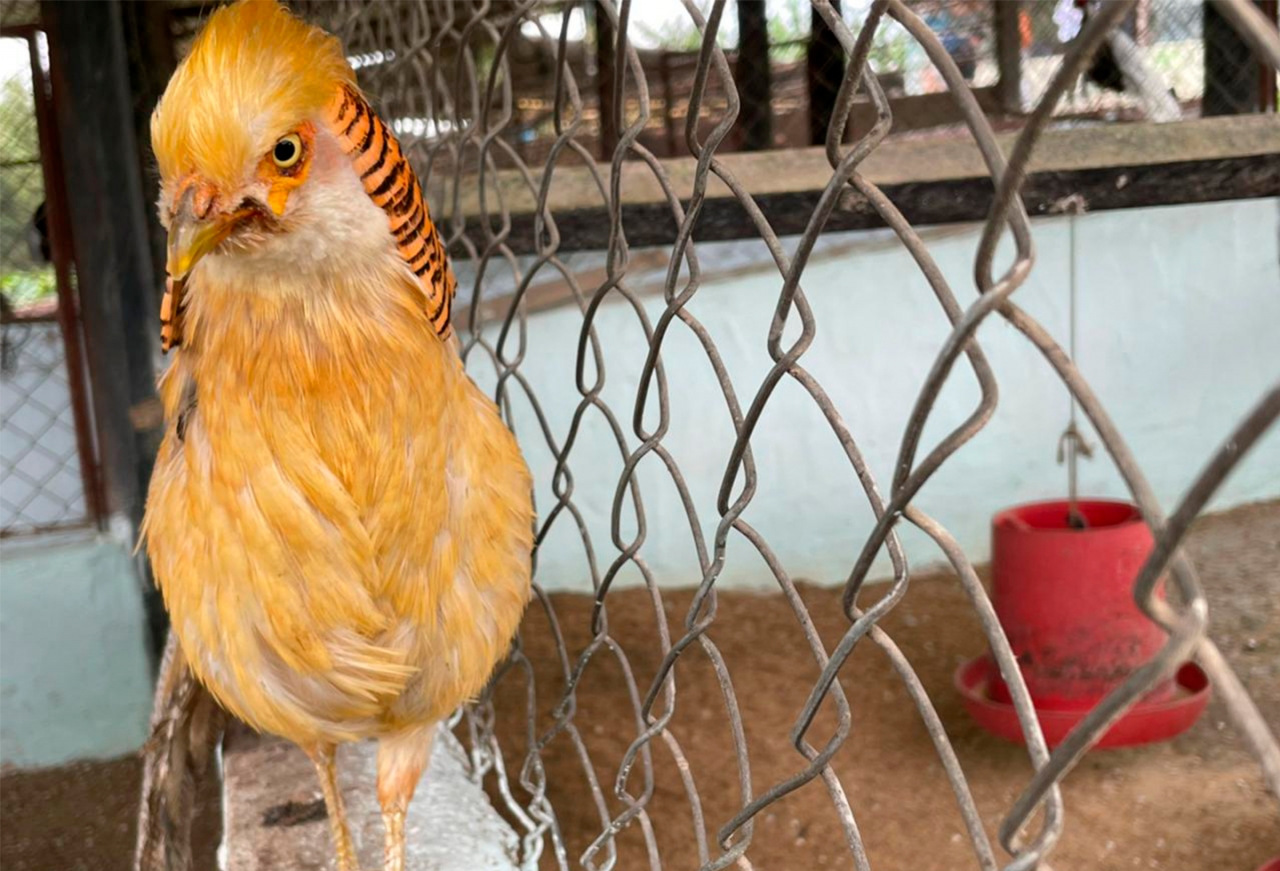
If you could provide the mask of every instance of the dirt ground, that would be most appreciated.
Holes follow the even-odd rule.
[[[1258,770],[1215,700],[1194,729],[1166,745],[1089,754],[1064,784],[1067,828],[1050,861],[1056,871],[1166,868],[1178,871],[1252,871],[1280,852],[1280,802],[1264,791]],[[920,719],[884,656],[864,644],[842,674],[853,706],[853,734],[834,760],[876,871],[943,871],[977,867],[953,798]],[[129,759],[45,771],[6,773],[0,780],[0,866],[7,871],[124,870],[133,841],[131,817],[138,776],[136,762]],[[1210,599],[1212,634],[1270,723],[1280,725],[1280,501],[1201,519],[1187,544]],[[950,684],[954,667],[986,646],[966,600],[953,576],[916,577],[907,596],[883,624],[909,658],[948,729],[992,839],[999,819],[1032,774],[1024,749],[988,736],[971,724]],[[800,645],[793,615],[779,595],[731,594],[720,597],[720,613],[711,633],[730,670],[742,711],[756,792],[802,767],[786,737],[818,669]],[[720,692],[706,656],[694,649],[679,664],[677,714],[671,723],[692,768],[711,833],[734,813],[740,798]],[[748,857],[754,871],[853,867],[824,785],[813,781],[762,813]],[[578,722],[607,796],[634,726],[618,668],[602,657],[588,669],[579,692]],[[689,807],[671,756],[655,750],[655,794],[649,810],[664,868],[697,868]],[[582,800],[587,783],[568,739],[561,736],[546,749],[547,782],[574,860],[600,825],[591,804]],[[638,640],[653,633],[653,610],[641,590],[610,593],[609,618],[613,633],[626,647],[642,688],[658,664],[655,654]],[[525,623],[525,644],[537,671],[542,724],[561,684],[545,618],[534,609]],[[501,735],[513,772],[524,746],[523,696],[516,681],[507,680],[499,696]],[[839,592],[805,585],[801,593],[825,642],[831,646],[847,625],[840,612]],[[570,651],[579,652],[589,639],[590,601],[583,597],[556,596],[555,605]],[[619,835],[621,871],[647,867],[638,825]],[[217,808],[210,794],[201,837],[202,871],[211,870]],[[665,594],[668,621],[675,632],[688,606],[689,593]],[[820,716],[811,735],[829,735],[831,719]]]
[[[131,756],[104,762],[87,762],[37,771],[6,772],[0,778],[0,868],[4,871],[124,871],[132,867],[141,774],[137,759]],[[198,861],[195,871],[216,871],[215,855],[220,834],[220,814],[217,784],[210,783],[202,792],[193,840]]]

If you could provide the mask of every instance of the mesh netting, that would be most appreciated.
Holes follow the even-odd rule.
[[[445,2],[353,3],[307,4],[304,12],[344,38],[364,87],[396,129],[429,189],[458,270],[462,348],[469,369],[489,385],[528,452],[551,455],[554,473],[538,483],[539,542],[564,534],[581,543],[581,576],[596,592],[588,645],[570,649],[549,596],[539,586],[535,604],[554,630],[561,681],[541,686],[521,645],[495,681],[527,699],[526,748],[499,747],[491,699],[472,706],[458,724],[470,737],[475,769],[523,835],[524,862],[565,868],[664,867],[651,816],[658,768],[678,771],[678,788],[660,798],[685,804],[701,868],[748,867],[758,819],[797,788],[825,789],[855,868],[870,867],[846,785],[832,763],[850,738],[858,683],[850,654],[870,645],[887,657],[927,731],[960,810],[978,868],[1035,868],[1051,853],[1067,818],[1059,783],[1113,722],[1190,657],[1201,663],[1273,790],[1280,788],[1280,747],[1206,631],[1207,605],[1195,570],[1177,548],[1185,532],[1230,470],[1280,414],[1279,384],[1236,426],[1173,511],[1166,515],[1111,417],[1063,348],[1016,300],[1035,264],[1029,221],[1019,195],[1037,139],[1113,31],[1131,18],[1133,3],[1102,3],[1027,94],[1032,108],[1011,151],[1003,153],[969,85],[988,82],[989,6],[978,4],[914,4],[885,0],[840,12],[822,0],[812,6],[834,35],[841,59],[828,141],[829,178],[800,238],[780,240],[750,190],[716,153],[735,133],[742,102],[725,41],[726,3],[684,4],[679,23],[697,47],[679,71],[633,41],[631,3]],[[1134,583],[1140,607],[1168,633],[1161,652],[1100,702],[1062,744],[1049,752],[1015,659],[975,567],[946,528],[913,501],[923,485],[987,424],[996,407],[998,375],[974,334],[989,319],[1001,319],[1025,338],[1079,404],[1155,534],[1157,545]],[[838,199],[850,191],[875,211],[914,260],[950,330],[913,402],[891,479],[878,479],[866,463],[857,432],[804,361],[819,324],[803,288],[806,268]],[[928,535],[958,576],[1012,696],[1034,774],[1008,806],[997,838],[1013,860],[998,859],[935,704],[881,621],[909,592],[911,576],[899,533],[906,524]],[[779,459],[753,454],[752,433],[783,388],[800,392],[837,441],[876,522],[848,567],[843,602],[847,626],[837,644],[825,645],[775,545],[748,521],[763,468]],[[996,192],[973,265],[976,296],[963,303],[899,208],[858,170],[895,123],[884,74],[866,76],[867,64],[893,64],[896,39],[926,86],[947,96],[982,154]],[[726,627],[717,605],[717,581],[735,561],[757,561],[795,613],[794,633],[760,643],[804,645],[817,675],[789,736],[796,755],[791,775],[762,786],[753,779],[748,723],[730,668],[712,636]],[[692,312],[704,269],[694,232],[712,180],[738,200],[782,280],[770,331],[758,339],[759,368],[749,375],[727,371],[712,333]],[[734,771],[716,776],[717,790],[737,791],[727,817],[708,819],[698,783],[709,774],[682,751],[677,686],[691,656],[714,670],[720,696],[698,728],[720,728],[733,751]],[[561,311],[578,320],[570,415],[556,413],[526,374],[536,337],[529,316],[534,289],[550,279],[562,287]],[[701,573],[688,611],[674,614],[650,567],[650,529],[673,519],[646,516],[640,466],[677,491],[687,516],[678,519]],[[732,447],[721,454],[682,459],[666,440],[685,374],[671,371],[664,356],[675,342],[694,348],[714,375],[714,388],[696,398],[698,416],[732,426]],[[578,689],[588,674],[604,671],[619,688],[613,702],[631,707],[633,729],[617,759],[592,758]],[[678,228],[674,243],[657,257],[630,248],[628,237],[644,230],[623,220],[623,168],[632,163],[662,192],[663,210]],[[585,178],[577,199],[608,221],[607,250],[576,257],[569,216],[548,206],[556,182],[572,170]],[[566,807],[550,800],[543,756],[566,751],[580,762],[584,788],[574,801],[574,825],[590,827],[582,854],[567,848]],[[644,588],[654,617],[642,644],[624,643],[610,625],[610,593],[626,577]],[[923,437],[941,391],[954,377],[976,381],[978,399],[961,424],[928,443]],[[637,380],[617,386],[604,365],[620,318],[642,333],[646,350]],[[592,528],[574,482],[605,475],[613,485],[608,534]],[[1280,38],[1247,19],[1237,0],[1219,6],[1273,62],[1280,53]],[[719,493],[692,492],[683,472],[689,462],[713,463],[724,471]],[[601,429],[614,446],[613,465],[600,466],[575,450],[589,427]],[[697,159],[690,186],[680,187],[649,144]],[[534,234],[518,244],[511,236],[513,197],[532,204]],[[588,46],[591,32],[610,37],[615,67],[601,72]],[[873,123],[847,135],[854,98],[871,101]],[[675,114],[660,99],[664,77],[688,83]],[[893,567],[890,584],[865,586],[873,562],[886,552]],[[635,285],[658,274],[662,305],[644,305]],[[937,32],[930,16],[962,14],[974,26]],[[621,856],[620,831],[640,831],[645,846]],[[996,245],[1011,238],[1012,265],[996,272]],[[785,108],[789,91],[775,80],[775,105]],[[1157,596],[1158,579],[1167,574],[1172,596]],[[608,303],[611,331],[599,328]]]
[[[49,232],[35,101],[37,80],[33,75],[31,36],[0,37],[0,309],[0,535],[23,534],[86,523],[90,520],[76,429],[76,398],[69,375],[63,334],[57,321],[58,297]],[[5,7],[5,23],[26,8],[20,4]]]

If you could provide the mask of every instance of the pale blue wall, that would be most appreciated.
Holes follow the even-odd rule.
[[[1079,365],[1116,421],[1163,503],[1170,508],[1239,419],[1280,376],[1280,200],[1267,200],[1096,213],[1078,218],[1076,266],[1079,313]],[[943,314],[901,245],[879,233],[823,237],[827,250],[810,263],[802,282],[817,319],[817,338],[801,363],[824,386],[861,447],[883,492],[887,490],[899,441],[921,383],[949,329]],[[1065,495],[1065,476],[1054,455],[1069,409],[1066,391],[1035,349],[1012,327],[993,316],[978,334],[1000,382],[1000,405],[992,422],[927,484],[917,503],[950,529],[975,561],[987,559],[990,515],[1008,504]],[[766,410],[753,441],[760,487],[744,518],[765,536],[791,575],[824,584],[843,583],[873,520],[853,471],[814,403],[796,383],[784,378]],[[724,253],[702,244],[704,283],[687,307],[713,337],[745,408],[768,370],[767,337],[781,282],[759,242],[734,244]],[[716,524],[715,500],[733,434],[706,357],[688,329],[677,323],[663,349],[671,390],[671,428],[663,443],[681,466],[708,539]],[[578,395],[572,378],[581,313],[566,306],[531,316],[523,372],[537,392],[556,439],[563,443]],[[662,584],[689,585],[700,579],[685,512],[659,458],[651,454],[639,467],[649,532],[641,555]],[[570,461],[577,503],[592,534],[602,570],[618,555],[609,538],[609,514],[621,461],[612,436],[595,410],[588,411]],[[615,296],[600,309],[596,323],[605,351],[607,379],[603,393],[633,447],[632,409],[647,345],[633,312]],[[1038,261],[1028,282],[1013,298],[1066,344],[1069,252],[1068,218],[1034,221]],[[1273,430],[1227,483],[1213,507],[1280,497],[1280,431]],[[538,556],[540,579],[551,589],[589,590],[583,551],[570,517],[563,514]],[[975,299],[971,278],[977,228],[949,228],[926,235],[929,248],[966,307]],[[976,382],[961,364],[940,398],[922,446],[927,449],[970,413],[977,399]],[[548,486],[553,466],[526,402],[516,393],[517,426],[534,469],[542,514],[554,503]],[[721,581],[726,586],[777,587],[760,557],[734,533]],[[1125,492],[1107,458],[1100,456],[1082,466],[1081,492],[1116,497]],[[907,552],[917,565],[937,563],[942,555],[924,535],[905,530]],[[655,281],[632,281],[653,321],[664,308]],[[713,258],[738,267],[732,278],[707,267]],[[627,509],[623,533],[628,540],[635,526]],[[762,266],[743,271],[752,258]]]
[[[1077,237],[1081,367],[1110,410],[1164,503],[1171,506],[1236,421],[1280,373],[1280,200],[1265,200],[1097,214],[1079,219]],[[111,539],[79,537],[0,547],[0,761],[37,766],[133,751],[143,740],[150,701],[139,588],[126,547]],[[885,488],[899,438],[920,383],[947,330],[923,280],[898,246],[875,234],[830,236],[806,273],[804,286],[818,318],[818,337],[803,364],[825,385]],[[1065,481],[1053,453],[1066,416],[1066,393],[1041,359],[1011,327],[992,319],[980,335],[1000,381],[1001,402],[994,420],[929,483],[918,502],[951,529],[976,561],[987,558],[989,515],[1010,503],[1061,495]],[[761,488],[745,516],[769,541],[792,576],[828,584],[842,582],[872,521],[853,474],[811,401],[794,384],[784,383],[769,406],[754,442]],[[732,249],[701,248],[736,275],[709,274],[689,308],[713,334],[743,403],[749,402],[767,369],[766,336],[781,281],[767,269],[741,270],[760,252],[736,242]],[[672,388],[671,432],[665,442],[682,466],[708,537],[717,518],[713,506],[732,432],[705,358],[684,327],[676,325],[664,356]],[[562,441],[578,395],[572,384],[579,313],[562,307],[532,316],[524,372],[537,390],[556,438]],[[640,468],[650,534],[642,554],[662,584],[689,585],[699,578],[687,523],[673,487],[652,456]],[[592,532],[602,570],[617,554],[609,544],[608,513],[621,463],[599,415],[589,412],[573,456],[577,502]],[[1065,218],[1034,222],[1039,264],[1016,299],[1065,342],[1068,236]],[[630,410],[645,349],[643,334],[623,305],[608,303],[597,318],[609,369],[604,396],[617,411],[631,445]],[[1280,432],[1272,432],[1228,483],[1214,507],[1280,496]],[[550,589],[588,590],[582,550],[565,515],[539,553],[539,578]],[[929,246],[966,305],[976,231],[955,228],[930,234]],[[773,583],[758,555],[735,536],[722,579],[724,586],[769,588]],[[971,376],[961,373],[942,395],[926,446],[970,411],[976,394]],[[528,406],[516,398],[518,426],[538,482],[540,511],[548,511],[551,461],[532,425]],[[1104,458],[1083,466],[1082,490],[1093,495],[1121,495],[1120,481]],[[905,544],[916,565],[938,561],[938,551],[924,536],[906,531]],[[662,309],[649,277],[636,280],[652,317]]]
[[[85,757],[108,757],[136,750],[144,740],[151,699],[139,583],[128,550],[113,539],[80,533],[43,537],[23,543],[6,542],[0,550],[0,763],[24,766],[45,766]]]

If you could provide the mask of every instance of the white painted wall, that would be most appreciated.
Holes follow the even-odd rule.
[[[1101,213],[1081,217],[1077,224],[1078,359],[1081,367],[1114,418],[1166,507],[1172,505],[1242,415],[1280,375],[1280,202],[1275,199]],[[905,252],[882,233],[830,235],[806,272],[804,286],[817,318],[818,336],[802,363],[822,383],[858,441],[881,487],[887,489],[897,446],[916,394],[948,329],[941,311]],[[918,503],[950,529],[976,561],[987,559],[989,517],[1004,505],[1065,495],[1065,473],[1055,462],[1056,443],[1067,419],[1067,394],[1047,365],[1014,328],[992,318],[979,335],[1000,381],[1001,403],[991,423],[927,484]],[[768,541],[793,577],[831,585],[844,581],[872,520],[852,470],[813,401],[793,382],[784,380],[770,402],[754,440],[760,489],[744,516]],[[706,358],[688,329],[677,323],[663,350],[671,392],[670,431],[664,442],[683,471],[708,540],[718,519],[714,503],[732,439],[730,423]],[[781,280],[770,265],[748,274],[717,278],[712,271],[688,307],[713,336],[744,406],[767,373],[766,338]],[[563,442],[578,399],[572,376],[581,314],[564,306],[531,316],[524,372],[536,391],[557,441]],[[659,458],[650,455],[639,466],[648,536],[640,555],[662,584],[691,585],[701,578],[684,510]],[[591,533],[602,572],[619,553],[609,542],[609,513],[621,465],[620,454],[599,412],[590,410],[571,454],[576,502]],[[629,446],[637,444],[630,418],[647,343],[630,307],[616,297],[597,314],[608,371],[602,397],[617,412]],[[1069,289],[1068,218],[1035,221],[1039,263],[1015,299],[1066,343]],[[1213,507],[1280,497],[1280,431],[1272,431],[1226,484]],[[549,589],[588,590],[589,577],[580,540],[567,513],[558,519],[539,555],[539,578]],[[929,248],[966,306],[975,298],[969,281],[977,230],[951,228],[929,240]],[[976,381],[959,370],[942,395],[925,440],[927,448],[968,414],[977,399]],[[541,516],[554,504],[549,487],[553,465],[525,400],[516,399],[517,427],[536,475]],[[721,585],[767,589],[775,584],[762,561],[741,537],[732,533]],[[1100,456],[1082,466],[1082,493],[1117,497],[1125,492],[1110,462]],[[761,244],[700,245],[705,264],[763,258]],[[914,563],[936,563],[942,556],[925,536],[907,530],[904,541]],[[651,320],[662,310],[661,296],[650,291],[642,300]],[[622,530],[629,541],[636,524],[628,508]],[[634,582],[637,573],[628,568],[619,579]],[[839,253],[851,241],[862,249]],[[888,570],[883,557],[874,575]]]

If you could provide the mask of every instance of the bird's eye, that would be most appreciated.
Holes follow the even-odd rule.
[[[272,157],[275,164],[280,168],[284,169],[294,166],[302,156],[302,145],[300,137],[292,132],[278,140],[272,149]]]

